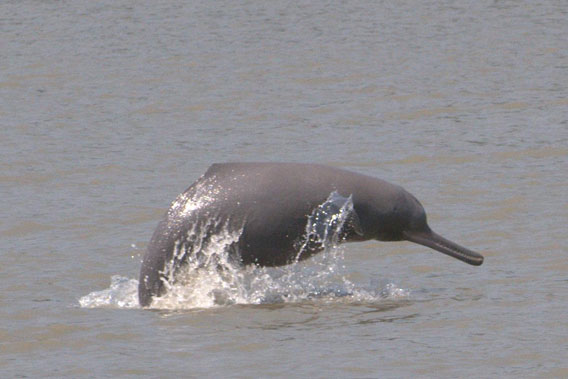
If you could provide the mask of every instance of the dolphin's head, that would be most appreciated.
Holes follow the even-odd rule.
[[[425,210],[418,200],[412,195],[405,191],[401,215],[400,216],[402,226],[400,236],[402,240],[406,240],[426,246],[445,254],[453,257],[469,264],[478,266],[483,263],[484,257],[478,253],[468,249],[442,237],[431,230],[427,222],[427,218]]]

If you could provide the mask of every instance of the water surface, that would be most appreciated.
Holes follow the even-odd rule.
[[[55,2],[4,1],[0,6],[0,195],[3,216],[0,222],[0,372],[3,377],[229,376],[368,377],[567,377],[568,332],[567,193],[568,141],[567,8],[564,1],[513,1],[281,2],[82,1]],[[318,284],[323,295],[191,309],[139,310],[133,300],[140,259],[156,225],[170,203],[214,162],[254,160],[317,162],[347,168],[398,183],[417,196],[428,212],[430,225],[440,233],[487,256],[483,266],[476,268],[415,244],[371,242],[345,245],[342,253],[288,269],[296,275],[288,284],[307,289],[327,263],[339,273]],[[116,295],[93,308],[81,307],[79,300],[102,291]]]

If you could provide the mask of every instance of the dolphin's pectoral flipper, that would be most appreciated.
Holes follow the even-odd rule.
[[[354,234],[363,235],[363,231],[361,226],[359,217],[353,207],[353,203],[352,196],[345,197],[334,191],[333,191],[324,202],[315,208],[310,216],[308,216],[308,221],[306,229],[306,235],[310,237],[312,241],[317,241],[322,244],[340,242],[350,235]]]
[[[363,236],[363,229],[358,215],[353,206],[353,202],[352,195],[345,197],[334,191],[330,195],[326,203],[329,202],[333,203],[335,213],[336,217],[340,220],[341,224],[338,231],[342,237],[346,237],[355,234],[359,236]]]
[[[344,231],[345,235],[350,235],[355,234],[362,237],[364,234],[359,217],[356,211],[353,209],[350,213],[345,223],[344,227]]]

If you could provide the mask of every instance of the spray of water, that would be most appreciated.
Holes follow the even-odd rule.
[[[378,286],[374,283],[369,287],[358,286],[346,278],[346,269],[343,263],[343,249],[341,244],[348,228],[356,229],[358,224],[351,197],[345,198],[333,191],[326,201],[316,208],[309,217],[303,238],[297,242],[298,249],[297,262],[284,267],[270,268],[251,266],[243,267],[236,261],[233,249],[242,232],[242,228],[230,229],[228,221],[221,225],[213,219],[205,220],[206,224],[189,230],[184,243],[176,244],[172,260],[164,269],[164,284],[167,290],[165,295],[152,301],[152,308],[163,309],[182,309],[207,308],[240,304],[294,303],[306,301],[326,301],[375,302],[409,297],[409,291],[388,283]],[[109,289],[90,293],[79,300],[81,307],[105,307],[138,308],[137,287],[139,281],[113,275]],[[307,261],[299,262],[302,255],[313,249],[324,250]],[[212,234],[203,232],[212,228],[219,232]]]

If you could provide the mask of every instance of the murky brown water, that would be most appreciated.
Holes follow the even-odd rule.
[[[297,3],[211,2],[197,4],[165,0],[156,2],[108,1],[5,1],[0,4],[0,195],[2,216],[0,223],[0,372],[2,377],[228,376],[367,377],[568,377],[568,262],[567,258],[568,64],[566,45],[568,6],[564,1],[396,2]],[[361,296],[309,297],[286,303],[245,304],[194,310],[143,310],[118,302],[133,298],[128,280],[137,278],[141,255],[161,215],[171,201],[215,161],[278,160],[328,163],[400,183],[423,202],[433,229],[487,256],[484,265],[477,269],[412,243],[366,243],[345,245],[344,252],[330,261]],[[79,299],[106,289],[114,298],[95,308],[81,308]],[[321,269],[317,260],[298,268],[297,286],[311,285],[309,273]],[[318,289],[334,290],[338,282],[331,278]],[[403,296],[384,296],[387,288],[402,290]],[[117,290],[108,286],[115,274],[122,281]]]

